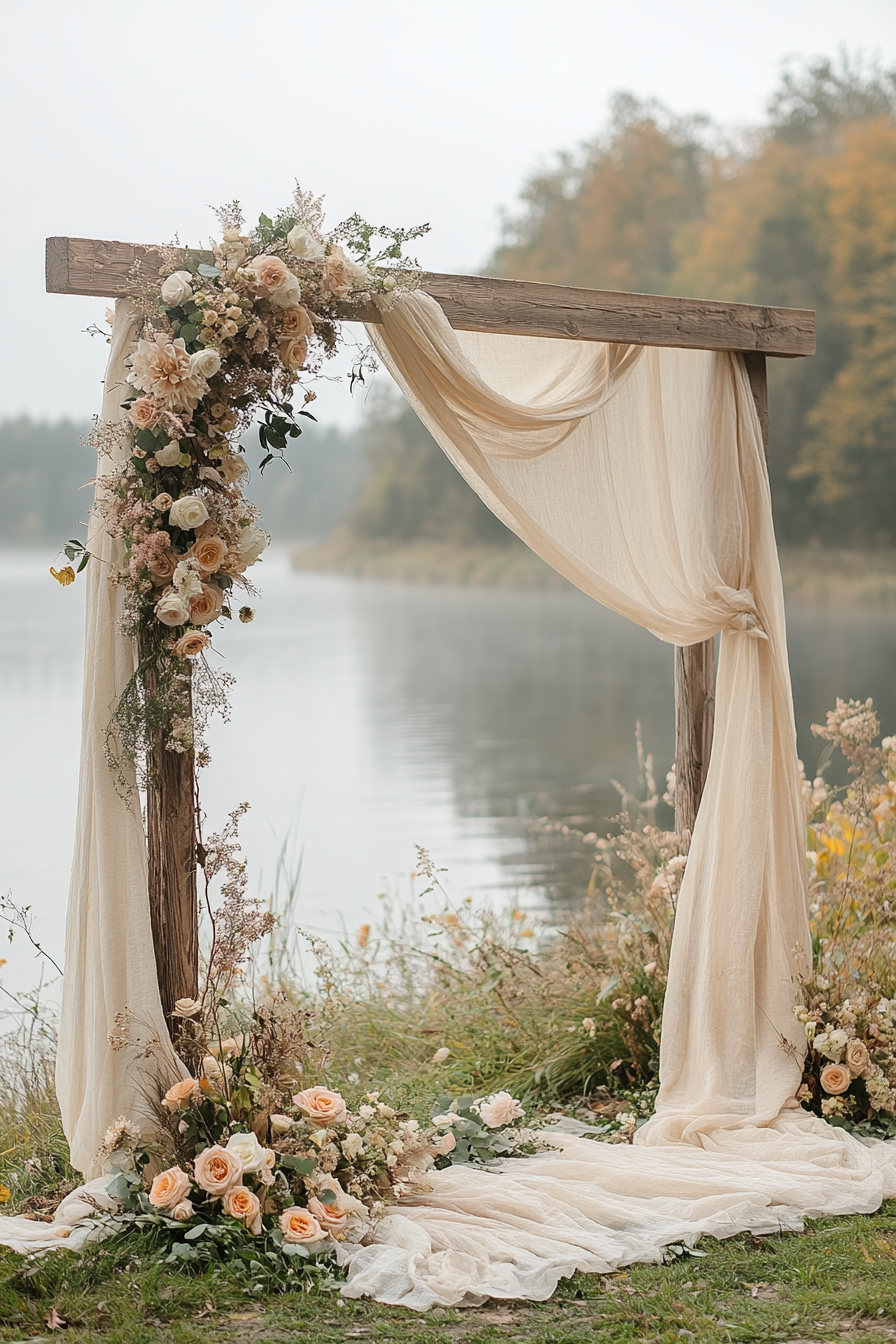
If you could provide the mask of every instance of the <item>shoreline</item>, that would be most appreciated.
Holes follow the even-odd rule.
[[[320,544],[292,549],[289,562],[294,570],[407,583],[565,590],[575,587],[520,542],[504,547],[475,546],[459,547],[448,543],[422,540],[398,546],[390,542],[362,542],[338,535]],[[811,546],[781,548],[780,556],[785,598],[789,604],[838,608],[853,606],[884,612],[896,611],[896,551],[867,552]]]

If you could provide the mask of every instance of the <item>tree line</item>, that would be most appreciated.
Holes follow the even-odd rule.
[[[769,360],[771,425],[770,466],[778,535],[784,542],[872,547],[896,544],[896,73],[844,56],[837,62],[818,60],[786,72],[769,101],[765,122],[728,138],[704,116],[677,117],[656,102],[616,95],[606,131],[577,151],[563,153],[524,185],[519,212],[505,219],[501,243],[485,269],[489,274],[554,283],[816,309],[819,351],[813,359]],[[370,476],[348,524],[358,536],[398,539],[431,536],[458,542],[500,540],[504,530],[463,484],[410,411],[380,411],[366,432]]]

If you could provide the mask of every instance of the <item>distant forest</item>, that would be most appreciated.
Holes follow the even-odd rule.
[[[93,489],[81,489],[94,473],[94,454],[80,442],[90,431],[92,424],[63,421],[55,424],[21,419],[0,422],[0,546],[58,546],[71,537],[80,537],[92,498]],[[359,491],[364,466],[358,437],[334,429],[310,424],[298,441],[290,442],[289,467],[275,459],[261,476],[254,466],[261,456],[254,433],[247,436],[248,460],[253,469],[250,497],[262,510],[265,524],[281,542],[299,538],[322,539],[341,521]]]
[[[818,353],[813,359],[769,359],[771,415],[770,467],[778,536],[783,542],[875,547],[896,545],[896,74],[844,58],[837,64],[819,60],[786,75],[769,102],[766,122],[727,142],[706,117],[677,118],[658,104],[617,95],[606,132],[576,152],[566,153],[524,185],[521,211],[505,221],[503,241],[485,270],[492,275],[593,287],[812,308],[817,311]],[[472,495],[407,408],[381,412],[365,433],[371,475],[348,524],[357,537],[494,541],[505,530]]]
[[[783,542],[874,548],[896,545],[896,73],[844,57],[837,63],[819,60],[786,73],[770,100],[764,123],[727,140],[706,116],[677,117],[657,103],[616,95],[606,131],[576,151],[563,153],[524,185],[519,212],[505,219],[502,243],[484,269],[489,274],[584,286],[813,308],[817,311],[818,353],[814,359],[770,360],[771,439],[770,468],[778,537]],[[322,538],[341,522],[348,537],[380,543],[430,539],[458,544],[509,544],[513,539],[466,485],[403,400],[380,393],[372,397],[366,425],[354,436],[312,425],[290,454],[292,474],[275,461],[250,491],[278,539]],[[88,496],[77,492],[92,470],[90,454],[78,444],[87,425],[44,425],[23,420],[0,423],[0,542],[8,545],[53,542],[75,534],[73,522],[86,516]]]

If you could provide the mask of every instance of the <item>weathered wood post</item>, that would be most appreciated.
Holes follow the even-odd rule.
[[[716,677],[715,640],[708,640],[698,644],[676,648],[674,663],[676,731],[676,758],[675,817],[676,830],[689,842],[704,788],[713,737]],[[757,352],[747,352],[743,356],[760,424],[764,449],[767,458],[769,427],[766,356]]]
[[[421,287],[439,303],[451,325],[456,329],[604,342],[729,351],[743,354],[767,449],[766,355],[791,358],[815,354],[814,313],[809,310],[779,308],[690,298],[622,293],[485,277],[427,273]],[[158,744],[152,750],[161,752],[155,784],[148,798],[149,883],[154,946],[163,1004],[168,1014],[175,998],[195,994],[198,940],[192,758],[170,753]],[[692,830],[702,792],[712,738],[715,680],[713,641],[675,651],[678,761],[677,822],[682,830]],[[60,237],[46,240],[46,291],[116,298],[130,293],[135,263],[157,272],[163,257],[156,247],[105,240]],[[376,323],[380,317],[374,307],[346,310],[346,318]]]

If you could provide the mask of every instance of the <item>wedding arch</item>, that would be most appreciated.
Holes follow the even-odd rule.
[[[871,1211],[896,1192],[896,1151],[888,1142],[858,1139],[802,1109],[797,1099],[807,1034],[794,1014],[812,959],[806,904],[804,812],[787,657],[783,599],[768,485],[766,359],[814,353],[814,314],[799,310],[585,290],[477,277],[426,275],[397,295],[383,282],[375,296],[332,316],[364,321],[375,350],[452,462],[498,517],[577,587],[676,646],[677,823],[691,846],[678,899],[664,1007],[657,1109],[629,1146],[610,1147],[573,1132],[552,1131],[549,1150],[486,1173],[456,1164],[415,1185],[362,1238],[339,1241],[334,1251],[349,1273],[343,1292],[422,1309],[499,1297],[546,1298],[562,1276],[658,1259],[668,1242],[800,1228],[804,1216]],[[157,766],[148,779],[146,836],[136,807],[120,808],[100,746],[115,693],[134,672],[135,650],[113,628],[113,603],[97,573],[88,592],[88,660],[77,848],[67,938],[68,961],[57,1089],[74,1163],[90,1176],[99,1170],[97,1144],[118,1109],[151,1121],[108,1042],[121,1009],[141,1005],[159,1037],[192,1007],[198,972],[193,762],[190,752],[147,734]],[[103,419],[118,421],[127,368],[150,356],[132,351],[139,320],[130,300],[135,271],[166,275],[179,327],[184,376],[193,377],[182,335],[198,329],[176,304],[193,293],[176,249],[58,237],[47,242],[47,288],[53,292],[117,297]],[[231,1132],[227,1147],[196,1150],[193,1179],[177,1166],[162,1174],[157,1203],[189,1220],[191,1178],[251,1231],[262,1228],[258,1196],[232,1182],[241,1170],[260,1182],[278,1157],[252,1134]],[[351,1216],[344,1192],[321,1184],[307,1206],[282,1212],[283,1237],[298,1243]],[[263,1126],[339,1122],[346,1105],[338,1095],[312,1087],[292,1099],[305,1121],[265,1114]],[[299,287],[287,266],[256,255],[242,279],[253,293]],[[205,525],[206,505],[165,493],[150,503],[191,530]],[[199,533],[181,577],[208,619],[220,597],[204,592]],[[398,1128],[389,1153],[406,1165],[419,1140],[380,1103],[359,1108]],[[221,276],[229,245],[248,258],[236,228],[218,252],[194,263],[199,275]],[[322,239],[291,219],[297,257],[325,256]],[[166,1106],[190,1106],[201,1084],[188,1075],[168,1089]],[[7,1245],[53,1244],[13,1219]],[[486,1104],[496,1124],[516,1114],[514,1099],[500,1093]],[[171,625],[190,623],[180,592],[172,589],[167,612]],[[188,631],[170,651],[184,660],[207,637]],[[205,464],[196,479],[228,493],[219,472]],[[203,1060],[206,1084],[227,1066]],[[164,464],[175,465],[179,449],[165,445]],[[198,351],[211,377],[221,365]],[[292,364],[294,325],[283,364]],[[246,525],[247,556],[257,543]],[[717,674],[713,640],[721,632]]]

